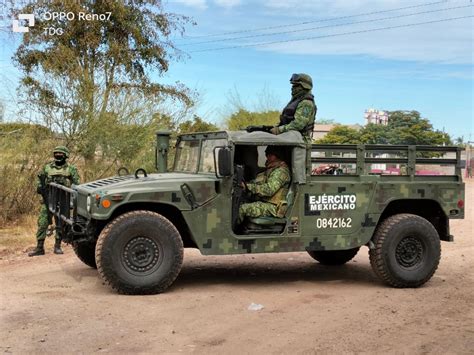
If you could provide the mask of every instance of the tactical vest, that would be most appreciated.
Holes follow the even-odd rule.
[[[314,106],[314,113],[311,122],[299,132],[302,133],[310,133],[313,131],[315,118],[317,109],[316,105],[314,101],[314,95],[307,93],[306,95],[297,97],[292,99],[283,110],[281,116],[280,114],[280,119],[279,126],[282,126],[288,124],[294,120],[294,117],[298,104],[304,100],[308,100],[312,102]]]
[[[45,170],[47,178],[46,179],[46,183],[54,182],[68,187],[72,186],[72,176],[69,165],[66,162],[63,166],[58,166],[53,163],[45,165]]]
[[[262,197],[260,201],[271,203],[277,206],[277,208],[284,204],[286,205],[286,197],[288,193],[289,187],[289,181],[277,191],[273,196],[269,197]],[[286,162],[281,161],[273,167],[272,167],[257,175],[255,182],[258,183],[266,183],[270,175],[275,169],[280,168],[287,167]],[[284,216],[284,211],[283,214]]]

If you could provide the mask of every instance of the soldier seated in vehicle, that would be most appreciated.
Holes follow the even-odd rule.
[[[241,184],[243,189],[251,194],[255,202],[243,203],[239,208],[239,223],[242,223],[246,217],[254,218],[267,216],[278,217],[284,217],[287,209],[286,198],[290,184],[291,178],[291,174],[287,164],[284,160],[284,154],[280,147],[273,146],[268,146],[265,151],[266,159],[265,170],[257,175],[255,179],[248,183],[242,182]]]

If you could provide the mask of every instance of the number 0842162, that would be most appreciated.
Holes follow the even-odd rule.
[[[352,218],[348,217],[349,218],[319,218],[316,220],[316,224],[317,228],[351,228],[352,226]]]

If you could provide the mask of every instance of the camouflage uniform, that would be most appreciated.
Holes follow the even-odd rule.
[[[299,131],[302,135],[305,142],[309,144],[313,142],[311,137],[317,110],[317,107],[314,101],[314,97],[311,93],[312,85],[312,80],[310,76],[306,74],[294,74],[290,80],[292,84],[292,98],[280,115],[280,121],[278,125],[272,129],[272,133],[279,134],[292,130]]]
[[[242,204],[239,209],[239,217],[240,223],[247,216],[253,218],[265,216],[282,217],[286,214],[286,198],[291,178],[290,172],[287,165],[284,161],[279,160],[267,165],[266,170],[258,175],[254,181],[246,185],[248,190],[260,200],[255,202]]]
[[[41,193],[41,189],[46,188],[43,185],[43,180],[45,185],[54,182],[69,187],[73,184],[79,184],[80,179],[77,169],[74,165],[66,163],[66,159],[70,156],[67,147],[59,146],[54,149],[53,153],[64,153],[65,157],[64,162],[53,161],[45,165],[38,175],[36,184],[38,193]],[[44,202],[41,207],[37,222],[38,228],[36,235],[38,246],[29,256],[44,255],[44,250],[43,246],[47,233],[48,226],[51,222],[50,218],[50,214]],[[61,240],[56,230],[56,234],[55,253],[62,253],[60,246]]]

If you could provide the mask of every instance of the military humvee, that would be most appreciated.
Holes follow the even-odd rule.
[[[100,277],[116,291],[126,294],[151,294],[165,291],[178,276],[183,260],[183,248],[198,248],[203,255],[213,255],[307,251],[312,258],[325,265],[341,265],[352,259],[363,245],[368,247],[371,266],[380,279],[393,287],[418,287],[429,280],[437,268],[440,258],[440,241],[452,241],[448,220],[464,218],[464,186],[461,175],[460,148],[454,147],[368,145],[306,145],[298,132],[288,132],[277,136],[264,132],[222,131],[179,135],[177,139],[173,169],[167,170],[167,156],[169,145],[169,133],[157,132],[156,158],[158,173],[149,174],[141,168],[133,174],[121,173],[116,176],[67,188],[53,183],[49,190],[49,209],[55,216],[64,241],[71,243],[78,258],[90,267],[97,267]],[[242,200],[241,179],[252,180],[265,164],[264,150],[267,145],[281,146],[292,172],[292,181],[286,200],[288,213],[282,218],[264,217],[245,220],[242,225],[236,224],[238,207]]]

